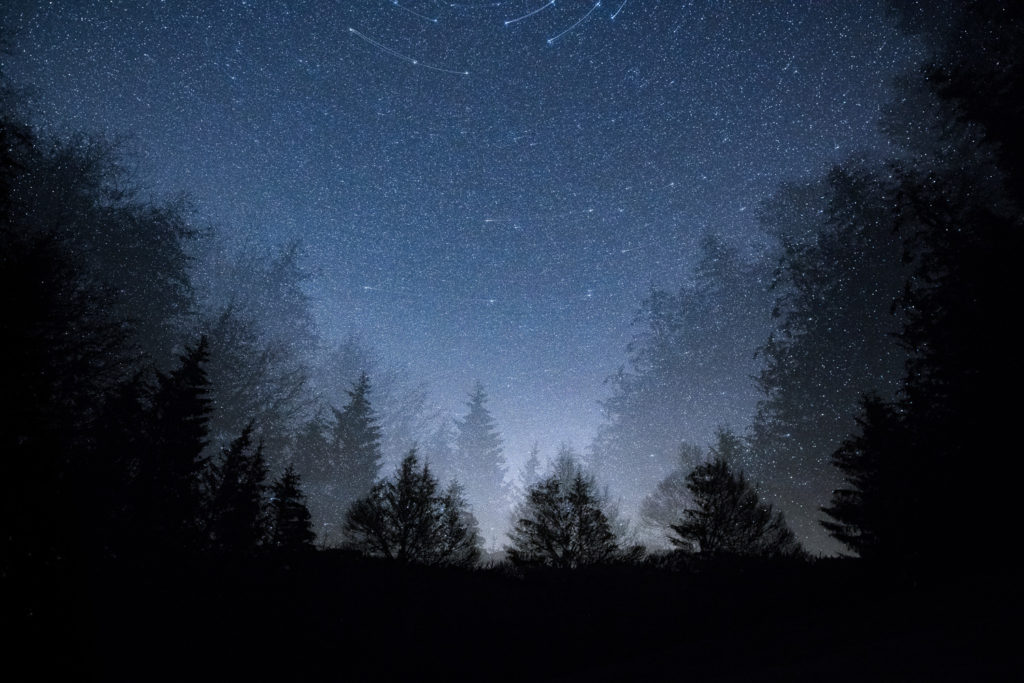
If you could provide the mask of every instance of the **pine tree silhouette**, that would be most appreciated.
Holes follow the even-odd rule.
[[[212,410],[209,395],[209,384],[204,367],[208,357],[206,338],[202,337],[195,346],[187,347],[178,367],[168,374],[159,373],[150,416],[148,437],[151,447],[145,456],[140,457],[140,493],[145,511],[142,516],[152,542],[163,548],[196,550],[203,545],[200,537],[202,505],[201,476],[208,463],[203,451],[207,446],[208,423]]]
[[[312,527],[311,515],[306,505],[305,497],[301,489],[301,478],[290,464],[271,486],[270,503],[271,532],[270,543],[272,547],[285,552],[294,552],[312,548],[315,537]]]
[[[602,500],[594,477],[584,472],[580,466],[569,458],[563,458],[556,463],[555,472],[529,488],[525,499],[518,509],[516,522],[510,534],[511,544],[507,550],[513,563],[522,566],[534,565],[565,569],[570,569],[611,560],[618,556],[620,549],[608,518],[602,508]]]
[[[250,423],[243,431],[222,453],[219,461],[212,464],[209,471],[209,484],[210,496],[206,532],[212,548],[219,551],[245,554],[254,552],[268,537],[268,521],[265,508],[267,467],[264,459],[262,443],[253,444],[254,425]]]
[[[502,443],[494,420],[487,406],[487,395],[482,384],[477,382],[469,398],[467,415],[457,423],[456,452],[456,477],[464,484],[467,497],[477,512],[486,539],[493,544],[504,525],[509,505],[509,491],[504,481],[506,465],[502,451]]]
[[[381,449],[381,432],[376,414],[371,405],[369,397],[371,386],[368,376],[364,372],[348,395],[351,401],[341,410],[334,409],[333,445],[337,452],[336,485],[336,499],[344,506],[367,493],[378,479],[382,456]]]
[[[687,485],[692,497],[693,506],[681,512],[681,520],[670,527],[669,541],[675,546],[685,551],[699,553],[704,556],[737,555],[776,557],[801,554],[800,547],[781,512],[774,512],[771,505],[761,502],[756,491],[747,481],[742,471],[735,471],[731,462],[740,445],[738,439],[728,430],[719,430],[717,447],[712,448],[713,459],[693,469],[686,477]]]
[[[414,448],[402,461],[394,477],[378,482],[367,496],[354,502],[346,513],[345,532],[346,545],[367,554],[410,563],[471,566],[479,559],[480,541],[475,521],[456,483],[444,493],[439,493],[438,482],[425,463],[421,468]]]

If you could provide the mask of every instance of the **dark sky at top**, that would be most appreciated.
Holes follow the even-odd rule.
[[[687,276],[700,236],[714,230],[758,248],[757,206],[782,180],[805,177],[857,151],[882,151],[876,123],[891,77],[917,59],[917,46],[898,34],[879,3],[858,0],[820,2],[593,0],[432,1],[188,2],[5,2],[0,14],[14,49],[4,67],[16,84],[33,88],[29,104],[49,130],[129,134],[146,180],[157,192],[188,191],[204,217],[221,227],[231,247],[260,247],[299,237],[318,276],[314,286],[317,318],[328,337],[358,330],[394,364],[407,363],[412,374],[429,382],[440,405],[457,413],[474,378],[483,380],[513,460],[520,459],[534,438],[548,451],[563,439],[585,448],[599,422],[604,379],[624,362],[632,316],[650,284],[675,289]]]

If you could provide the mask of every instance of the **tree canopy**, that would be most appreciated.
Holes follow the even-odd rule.
[[[478,527],[458,484],[454,482],[444,491],[439,490],[439,483],[425,463],[421,467],[416,453],[413,449],[401,463],[393,477],[381,481],[372,487],[368,495],[353,502],[345,516],[344,531],[345,545],[367,554],[410,563],[437,565],[473,566],[480,558],[480,539]]]
[[[686,477],[687,487],[692,497],[692,505],[680,511],[679,521],[670,526],[669,541],[679,549],[705,556],[727,555],[771,557],[796,555],[802,551],[781,512],[774,512],[771,505],[761,502],[756,490],[747,481],[742,471],[735,471],[731,456],[736,450],[736,437],[725,429],[718,434],[717,445],[711,449],[711,460],[694,468]]]
[[[554,472],[528,488],[515,513],[515,523],[510,534],[509,557],[514,564],[522,566],[544,566],[562,569],[570,569],[611,561],[621,555],[620,544],[605,508],[606,498],[599,490],[594,476],[588,473],[571,457],[564,455],[555,461]]]

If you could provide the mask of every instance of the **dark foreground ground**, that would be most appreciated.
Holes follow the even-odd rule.
[[[183,561],[148,566],[108,563],[73,572],[62,580],[38,577],[35,586],[21,588],[47,597],[30,605],[30,616],[16,618],[5,680],[503,680],[755,680],[760,681],[1013,680],[1021,674],[1022,659],[1016,633],[1020,618],[1020,593],[1012,576],[986,575],[922,584],[866,573],[857,562],[841,561],[778,565],[722,564],[686,569],[650,566],[605,568],[567,574],[537,573],[524,576],[500,569],[467,572],[395,566],[335,552],[320,552],[287,563],[267,560],[240,562]],[[22,608],[32,601],[24,591],[14,599]]]

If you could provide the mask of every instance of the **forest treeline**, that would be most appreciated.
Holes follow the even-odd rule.
[[[762,224],[774,250],[770,259],[754,259],[714,235],[706,238],[693,280],[674,293],[653,289],[644,303],[626,367],[615,376],[605,424],[586,456],[564,446],[545,467],[536,447],[521,472],[511,476],[484,386],[473,387],[461,420],[440,420],[427,409],[425,386],[387,370],[356,337],[329,349],[315,339],[298,244],[266,258],[231,263],[216,282],[197,277],[196,264],[214,259],[207,231],[183,202],[152,199],[139,187],[114,146],[84,137],[56,140],[40,137],[6,81],[0,118],[0,286],[8,303],[0,322],[5,356],[0,364],[3,527],[0,571],[7,586],[26,586],[15,608],[23,618],[39,613],[58,577],[93,562],[162,563],[171,557],[306,561],[336,547],[388,562],[466,569],[504,550],[502,572],[614,567],[670,569],[731,560],[803,562],[812,524],[861,561],[919,578],[1001,566],[1016,532],[1018,481],[1009,474],[1013,373],[1011,267],[1019,255],[1024,177],[1022,10],[1012,3],[960,3],[949,19],[934,23],[916,3],[892,2],[894,15],[933,48],[925,65],[899,82],[881,123],[893,150],[889,158],[851,158],[809,182],[786,185],[762,208]],[[640,520],[673,550],[646,555],[608,482],[633,482]],[[691,444],[696,434],[714,434],[706,448]],[[748,399],[752,374],[761,398]]]
[[[51,140],[38,134],[6,80],[0,112],[0,288],[3,292],[0,442],[0,572],[14,626],[48,635],[80,607],[74,591],[91,577],[106,588],[154,570],[181,599],[228,600],[202,578],[222,567],[261,566],[272,587],[287,586],[324,625],[335,617],[287,578],[299,570],[316,587],[334,586],[337,569],[385,593],[407,585],[399,572],[418,566],[420,580],[453,598],[459,617],[482,618],[469,604],[481,595],[504,604],[491,625],[499,633],[521,629],[518,600],[541,614],[568,599],[564,618],[587,634],[641,608],[657,614],[666,595],[713,614],[712,601],[757,577],[771,585],[756,604],[776,588],[797,596],[796,583],[828,585],[817,597],[859,593],[826,561],[811,562],[805,546],[837,548],[884,575],[919,582],[1002,569],[1017,533],[1019,481],[1011,475],[1014,373],[1012,267],[1019,254],[1024,188],[1022,8],[1012,3],[957,2],[940,21],[917,3],[893,1],[890,8],[902,27],[932,47],[925,64],[898,82],[882,122],[892,154],[851,159],[808,181],[783,185],[761,211],[770,256],[757,259],[714,235],[704,240],[692,280],[675,292],[652,290],[642,305],[626,367],[613,376],[605,423],[585,455],[565,445],[545,464],[536,445],[520,471],[512,474],[483,385],[472,387],[461,420],[431,414],[425,386],[392,370],[354,335],[333,346],[316,339],[299,244],[269,255],[221,256],[212,233],[184,202],[154,199],[137,183],[116,146],[85,136]],[[325,602],[383,628],[394,613],[343,580],[346,593]],[[413,623],[429,629],[438,613],[426,595],[402,588],[394,602],[422,606]],[[95,612],[141,653],[153,647],[105,612],[105,602]],[[596,590],[607,597],[629,587],[604,620],[590,621]],[[256,618],[258,600],[243,589],[233,609]],[[346,639],[371,643],[355,622],[342,622]],[[301,617],[270,590],[275,616]],[[173,623],[204,632],[197,614],[179,614]],[[122,595],[110,613],[142,618]],[[639,543],[652,537],[669,549],[650,553]],[[521,589],[521,577],[535,579],[536,599]]]

